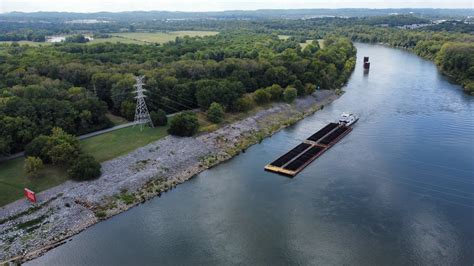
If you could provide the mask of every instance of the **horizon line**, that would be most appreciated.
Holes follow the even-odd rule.
[[[16,11],[0,12],[0,14],[21,13],[27,14],[38,13],[59,13],[82,14],[107,13],[120,13],[143,12],[158,12],[181,13],[209,13],[230,12],[234,12],[238,11],[243,12],[268,11],[300,10],[341,10],[345,9],[360,10],[364,9],[367,10],[399,10],[403,9],[416,10],[426,9],[453,10],[460,10],[473,9],[470,7],[457,7],[453,8],[443,7],[384,7],[376,8],[378,7],[348,7],[332,8],[328,7],[326,8],[288,8],[266,9],[236,9],[218,10],[196,11],[165,10],[135,10],[113,11],[104,11],[106,10],[98,11],[84,12],[64,11],[46,10],[30,11],[32,12],[24,11]]]

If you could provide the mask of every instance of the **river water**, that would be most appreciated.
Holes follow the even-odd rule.
[[[70,241],[31,263],[41,265],[102,265],[141,264],[178,265],[185,264],[321,264],[380,265],[399,264],[451,264],[472,265],[474,259],[474,98],[463,93],[460,87],[452,84],[438,72],[434,64],[406,51],[375,45],[357,44],[358,56],[356,67],[342,97],[314,115],[248,149],[246,153],[203,173],[173,190],[128,211],[94,226],[76,236]],[[293,179],[263,171],[263,166],[288,150],[329,122],[335,120],[344,111],[356,112],[362,116],[352,132]],[[362,71],[362,56],[370,56],[371,68],[367,76]]]

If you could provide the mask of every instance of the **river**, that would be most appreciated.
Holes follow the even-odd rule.
[[[358,56],[356,68],[349,81],[342,97],[315,114],[250,148],[246,152],[214,168],[204,172],[173,190],[128,211],[96,225],[73,237],[72,240],[29,263],[37,265],[103,265],[140,264],[178,265],[225,264],[330,264],[363,265],[442,264],[472,265],[474,259],[474,98],[463,93],[460,87],[451,83],[439,73],[434,64],[406,51],[377,45],[357,44]],[[344,111],[359,113],[361,117],[352,132],[293,179],[263,171],[263,166],[288,150],[329,122],[335,120]],[[362,56],[370,56],[371,68],[368,74],[363,73]]]

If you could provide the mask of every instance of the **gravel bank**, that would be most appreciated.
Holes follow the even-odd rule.
[[[124,156],[102,163],[103,175],[95,181],[81,182],[68,181],[63,184],[40,193],[37,196],[39,201],[35,206],[22,199],[0,208],[0,261],[25,261],[36,257],[60,244],[71,236],[102,220],[124,211],[137,204],[162,193],[191,178],[198,173],[234,156],[251,145],[316,111],[323,105],[330,103],[338,97],[333,91],[318,91],[313,95],[299,100],[294,104],[278,103],[269,108],[237,122],[222,127],[218,130],[195,137],[181,138],[169,136],[138,149]]]

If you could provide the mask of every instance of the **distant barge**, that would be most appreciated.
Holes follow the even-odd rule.
[[[354,115],[350,114],[343,114],[339,123],[330,123],[312,135],[303,142],[271,163],[265,166],[265,170],[268,171],[292,177],[296,175],[312,162],[335,144],[353,129],[349,126],[356,122],[358,118]],[[348,115],[352,116],[349,120],[347,117]]]

